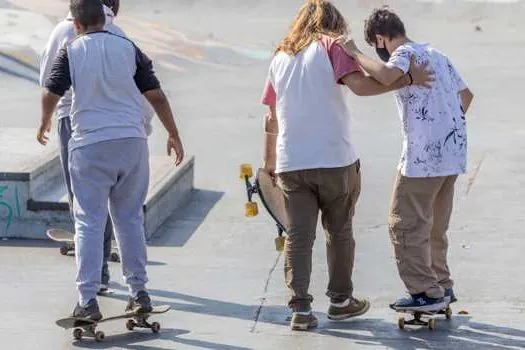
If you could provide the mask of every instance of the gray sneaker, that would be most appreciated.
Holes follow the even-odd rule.
[[[150,313],[153,309],[149,295],[145,290],[138,292],[136,297],[130,297],[126,308],[126,312],[145,313]]]
[[[318,323],[318,320],[312,312],[293,312],[292,317],[290,322],[290,326],[292,330],[301,331],[307,331],[308,329],[316,327]]]
[[[341,303],[331,303],[329,308],[327,317],[331,320],[339,321],[353,317],[356,317],[365,314],[370,308],[370,301],[363,299],[364,300],[359,300],[353,297],[351,297],[345,301]]]
[[[77,302],[77,304],[71,316],[71,317],[84,319],[96,321],[100,321],[103,317],[99,309],[98,303],[96,299],[91,299],[85,307],[81,307]]]

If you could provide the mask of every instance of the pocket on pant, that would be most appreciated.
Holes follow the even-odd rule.
[[[388,219],[388,226],[392,229],[396,230],[409,231],[416,229],[418,225],[418,221],[416,216],[407,214],[390,213]]]
[[[297,172],[285,172],[287,173],[283,173],[277,174],[277,184],[283,191],[287,192],[291,192],[299,190],[300,186],[299,179],[299,173]]]

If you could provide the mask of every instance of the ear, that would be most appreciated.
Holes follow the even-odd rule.
[[[385,48],[385,43],[384,38],[380,35],[376,34],[376,48]]]
[[[74,21],[73,21],[76,33],[79,34],[83,32],[83,27],[78,19],[75,18]]]

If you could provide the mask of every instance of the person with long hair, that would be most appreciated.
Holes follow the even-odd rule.
[[[348,34],[348,25],[340,12],[331,2],[323,0],[309,0],[301,8],[288,34],[280,44],[271,63],[262,102],[269,107],[269,112],[265,118],[265,150],[263,168],[275,177],[277,185],[282,189],[288,222],[285,250],[285,280],[291,296],[288,304],[293,313],[290,324],[292,330],[306,330],[317,325],[317,320],[310,309],[313,298],[309,293],[312,264],[312,253],[319,211],[322,213],[322,224],[325,231],[329,279],[327,295],[330,299],[328,318],[335,320],[342,320],[364,314],[370,309],[370,301],[355,298],[352,278],[355,250],[352,225],[355,207],[361,190],[361,177],[359,160],[352,144],[350,113],[344,101],[344,92],[341,86],[345,86],[358,96],[369,96],[381,94],[413,84],[427,85],[433,78],[424,69],[412,66],[411,71],[401,77],[392,85],[384,86],[373,78],[363,74],[355,60],[349,56],[337,42],[338,38]]]

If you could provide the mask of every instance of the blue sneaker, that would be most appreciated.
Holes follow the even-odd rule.
[[[428,297],[424,292],[419,294],[411,295],[398,299],[395,303],[390,305],[391,308],[397,311],[410,311],[433,312],[443,310],[447,307],[447,303],[444,298],[432,298]]]
[[[454,303],[458,301],[452,288],[447,288],[449,289],[445,289],[445,301],[449,304],[450,304]]]

